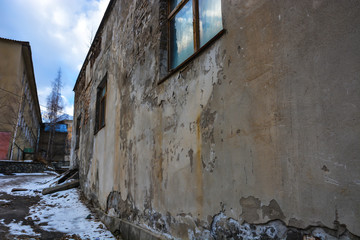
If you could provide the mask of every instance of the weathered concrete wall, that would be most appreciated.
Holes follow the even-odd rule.
[[[163,83],[157,84],[163,74],[163,27],[166,22],[166,1],[150,0],[116,1],[108,18],[99,31],[101,37],[93,46],[75,87],[75,119],[81,114],[80,148],[75,150],[75,133],[73,139],[72,161],[80,166],[81,185],[87,196],[95,202],[110,216],[115,216],[156,231],[180,238],[200,238],[245,237],[245,229],[257,232],[258,236],[276,238],[284,235],[295,238],[307,234],[323,238],[327,235],[348,238],[360,235],[360,167],[358,163],[360,126],[359,104],[360,100],[360,6],[357,1],[301,1],[229,0],[222,3],[224,35],[185,67],[171,76]],[[106,126],[94,135],[96,88],[107,72]],[[266,230],[275,225],[277,235],[271,230]]]

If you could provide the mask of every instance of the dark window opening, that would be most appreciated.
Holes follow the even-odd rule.
[[[101,129],[105,126],[106,106],[106,102],[107,82],[107,75],[105,75],[105,76],[99,85],[97,89],[96,109],[95,126],[95,134]]]
[[[76,122],[76,144],[75,149],[78,149],[79,148],[80,138],[81,121],[81,115],[79,115]]]

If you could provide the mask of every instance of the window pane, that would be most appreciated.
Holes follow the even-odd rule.
[[[193,18],[192,1],[189,1],[176,15],[170,22],[170,68],[172,69],[176,67],[194,53],[193,32]]]
[[[199,0],[199,6],[200,36],[200,47],[201,47],[205,44],[212,38],[220,31],[222,30],[222,21],[221,4],[221,0]]]
[[[105,86],[101,89],[100,98],[101,98],[105,96],[106,90],[106,86]]]
[[[180,0],[171,0],[170,3],[170,12],[182,1]]]

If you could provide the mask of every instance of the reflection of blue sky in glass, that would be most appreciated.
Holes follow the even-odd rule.
[[[105,86],[102,90],[101,95],[101,97],[104,97],[106,92],[106,84]]]
[[[190,0],[176,15],[170,22],[170,52],[171,50],[170,68],[172,69],[176,67],[184,61],[194,53],[193,38],[193,20],[192,1]]]
[[[199,10],[200,32],[200,47],[201,47],[212,38],[220,31],[222,30],[222,21],[221,4],[221,0],[199,0]]]
[[[171,11],[182,1],[180,0],[171,0],[170,3],[170,11]]]

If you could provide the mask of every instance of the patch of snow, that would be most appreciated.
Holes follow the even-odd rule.
[[[19,176],[4,176],[0,178],[0,191],[13,195],[30,196],[39,196],[41,199],[39,203],[31,207],[29,216],[25,217],[31,217],[36,224],[44,223],[44,226],[39,226],[43,229],[49,231],[59,231],[70,235],[75,234],[79,235],[83,239],[115,239],[113,235],[106,228],[101,222],[93,219],[85,219],[92,212],[79,200],[80,190],[76,189],[71,189],[47,195],[42,195],[41,190],[58,181],[60,178],[53,175],[40,175],[32,176],[23,175]],[[7,225],[11,230],[11,234],[19,233],[29,236],[33,234],[31,227],[29,226],[22,225],[22,222],[18,223],[13,222]],[[14,188],[24,188],[28,191],[14,192],[10,191]],[[0,201],[4,202],[8,200],[0,200]],[[3,225],[3,220],[0,221]],[[23,230],[27,232],[24,234]]]
[[[14,173],[15,176],[46,176],[50,174],[54,174],[52,175],[56,174],[55,172],[47,171],[46,172],[34,173]]]
[[[43,196],[39,204],[31,207],[30,210],[30,217],[35,220],[37,224],[44,223],[48,224],[40,227],[43,229],[49,231],[58,231],[71,234],[76,234],[85,239],[87,238],[94,239],[104,237],[107,239],[115,239],[109,231],[105,229],[104,225],[100,222],[96,222],[90,219],[85,219],[91,213],[84,204],[80,202],[78,189],[70,189],[68,190]]]
[[[7,224],[5,224],[4,220],[0,220],[0,223],[10,228],[10,234],[13,235],[17,236],[21,235],[32,236],[40,236],[40,234],[34,232],[31,226],[21,224],[24,223],[21,221],[17,223],[16,223],[14,219],[11,223]]]
[[[188,238],[191,240],[192,240],[196,239],[194,233],[191,229],[188,229]]]
[[[270,239],[280,238],[278,236],[282,236],[283,230],[281,223],[276,222],[272,222],[266,225],[251,225],[245,222],[246,223],[241,224],[237,221],[235,219],[229,218],[222,212],[214,217],[213,222],[211,226],[212,235],[218,238],[217,234],[226,232],[230,229],[235,229],[237,234],[237,238],[245,240],[256,240],[261,239],[262,236],[266,235]]]
[[[41,194],[42,189],[48,187],[47,183],[53,179],[54,179],[54,175],[37,175],[35,176],[31,175],[29,176],[25,175],[21,175],[19,176],[13,176],[1,179],[1,190],[2,192],[6,192],[7,194],[19,196],[19,195],[26,196],[35,196]],[[14,192],[10,191],[14,188],[18,188],[27,189],[27,191],[18,191]],[[24,181],[19,181],[19,179],[23,180]]]
[[[6,159],[4,160],[0,160],[0,162],[11,162],[18,163],[22,163],[26,162],[27,163],[31,163],[35,161],[31,160],[10,160]]]
[[[230,225],[231,224],[232,224],[238,228],[240,228],[240,226],[241,226],[239,222],[231,218],[229,220]]]
[[[217,227],[217,223],[221,220],[225,218],[225,219],[227,218],[222,211],[221,213],[215,216],[213,220],[213,222],[211,226],[212,232],[215,232]]]
[[[59,176],[62,175],[54,171],[45,170],[44,173],[52,174],[55,175]]]
[[[326,232],[322,229],[318,228],[316,228],[316,229],[312,231],[312,234],[313,236],[322,240],[324,239],[328,239]]]

